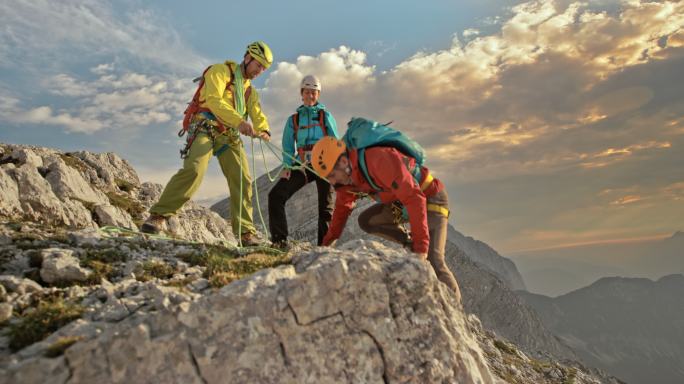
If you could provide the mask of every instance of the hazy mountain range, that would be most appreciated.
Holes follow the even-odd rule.
[[[585,363],[605,370],[630,383],[657,384],[684,383],[684,276],[680,274],[664,276],[656,281],[644,278],[602,278],[589,286],[555,298],[519,291],[519,295],[536,310],[545,325],[566,343],[571,346]]]
[[[684,273],[684,232],[680,231],[665,239],[615,244],[605,244],[529,252],[508,256],[514,261],[523,277],[528,291],[551,296],[557,296],[588,285],[605,276],[640,277],[655,279],[674,273]]]

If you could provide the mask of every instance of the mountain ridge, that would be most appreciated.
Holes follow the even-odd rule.
[[[554,298],[522,291],[516,292],[536,310],[544,324],[555,334],[571,346],[584,361],[635,383],[669,383],[684,381],[684,372],[681,368],[681,363],[684,359],[684,326],[673,319],[681,319],[684,314],[684,274],[671,274],[656,280],[644,278],[604,277],[587,286]]]

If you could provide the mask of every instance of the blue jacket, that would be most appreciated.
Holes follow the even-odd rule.
[[[298,127],[297,138],[294,137],[293,115],[288,118],[283,131],[282,144],[283,151],[289,155],[283,155],[283,164],[285,168],[291,168],[299,164],[293,164],[294,160],[289,156],[293,156],[302,161],[296,149],[309,145],[313,145],[324,136],[323,131],[319,123],[319,110],[323,110],[325,114],[324,120],[328,135],[339,139],[336,122],[334,118],[326,109],[325,105],[320,102],[313,106],[306,106],[302,105],[297,108],[298,118]]]

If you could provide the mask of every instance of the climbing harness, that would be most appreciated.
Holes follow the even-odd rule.
[[[325,124],[325,111],[322,109],[318,109],[318,121],[317,123],[305,125],[300,127],[299,124],[299,113],[295,112],[292,116],[293,129],[295,142],[297,142],[297,136],[299,129],[310,129],[320,125],[324,137],[328,136],[328,132],[327,128]],[[311,151],[313,147],[313,144],[308,144],[297,148],[297,152],[301,161],[307,164],[311,162]]]
[[[177,134],[180,138],[189,132],[184,148],[180,151],[182,160],[186,158],[190,148],[198,133],[197,126],[210,126],[209,130],[215,135],[224,133],[227,129],[211,112],[209,108],[200,106],[205,101],[200,99],[200,94],[205,82],[205,73],[213,66],[210,66],[205,69],[200,77],[193,79],[193,82],[199,82],[198,86],[188,106],[184,112],[184,117],[182,127]],[[244,96],[244,101],[240,101],[235,95],[235,90],[242,91],[242,81],[236,81],[236,77],[241,76],[240,68],[236,73],[227,62],[223,64],[226,65],[230,73],[231,79],[225,90],[233,93],[233,106],[237,107],[241,105],[242,109],[246,109],[244,105],[250,97],[252,90],[251,85],[244,90],[244,93],[240,91],[239,96]],[[205,118],[199,121],[196,118],[200,114]]]

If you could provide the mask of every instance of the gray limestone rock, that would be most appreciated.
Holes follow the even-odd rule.
[[[13,164],[8,165],[4,165],[0,167],[0,214],[9,217],[17,217],[22,211],[17,184],[7,171],[15,168]]]
[[[40,275],[43,280],[48,283],[83,281],[87,280],[92,272],[88,269],[80,266],[78,258],[74,257],[72,250],[49,248],[41,251],[43,262],[40,271]]]
[[[18,294],[23,295],[27,293],[38,292],[43,289],[39,284],[32,280],[11,275],[0,275],[0,284],[9,292]]]
[[[93,204],[104,204],[108,202],[108,198],[100,191],[91,187],[89,183],[83,178],[80,172],[76,169],[67,165],[63,160],[58,158],[57,160],[49,164],[46,179],[50,184],[54,193],[62,200],[70,199]]]
[[[1,324],[8,320],[12,317],[13,307],[11,304],[7,303],[0,303],[0,324]]]
[[[24,212],[24,216],[36,222],[57,223],[71,224],[71,221],[64,211],[62,204],[58,197],[54,193],[50,185],[42,176],[35,167],[28,165],[23,165],[13,170],[12,174],[17,183],[21,205]]]
[[[140,187],[140,182],[136,172],[128,162],[112,152],[104,153],[96,153],[81,151],[70,154],[80,159],[85,163],[92,168],[94,172],[88,174],[93,183],[98,183],[122,190],[136,189]]]
[[[43,167],[44,163],[42,157],[33,150],[29,148],[23,147],[18,147],[12,151],[10,157],[18,162],[20,165],[27,164],[36,168]]]
[[[99,204],[94,207],[94,214],[96,218],[96,222],[101,226],[109,225],[133,229],[137,231],[137,227],[129,214],[120,208],[107,204]]]

